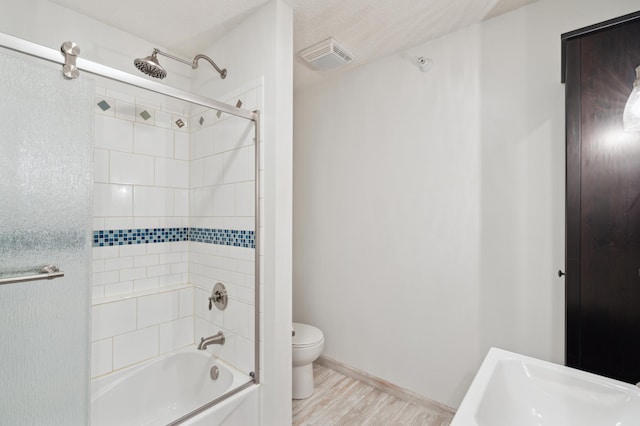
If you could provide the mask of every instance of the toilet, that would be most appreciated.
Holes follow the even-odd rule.
[[[313,326],[295,322],[293,323],[292,356],[293,371],[292,376],[292,395],[293,399],[302,399],[310,397],[314,391],[313,363],[320,355],[324,347],[325,340],[321,330]]]

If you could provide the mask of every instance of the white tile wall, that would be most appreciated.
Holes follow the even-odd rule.
[[[252,371],[254,367],[255,352],[254,343],[254,339],[248,339],[238,336],[236,340],[236,361],[235,365],[242,371]]]
[[[159,338],[158,327],[154,326],[129,333],[113,337],[113,364],[114,370],[122,368],[154,357],[159,354]]]
[[[111,90],[98,92],[97,103],[104,98],[112,107],[105,112],[96,106],[94,166],[94,229],[120,229],[194,226],[227,229],[253,229],[253,125],[243,120],[202,110],[186,115],[190,107],[154,95],[145,100]],[[213,345],[210,350],[248,373],[253,367],[253,250],[191,242],[175,242],[93,248],[93,270],[92,377],[96,377],[182,347],[223,330],[227,338],[225,346]],[[213,284],[223,281],[230,295],[229,309],[208,311],[208,300]],[[257,89],[242,94],[244,106],[256,101]],[[151,115],[146,121],[140,114],[144,109]],[[180,129],[175,123],[179,118],[187,125]]]
[[[158,289],[160,286],[160,282],[158,277],[152,277],[150,278],[139,279],[134,281],[134,292],[143,292]]]
[[[95,148],[94,153],[94,182],[109,183],[109,151]]]
[[[175,143],[174,150],[175,158],[182,160],[189,160],[189,134],[182,132],[174,132],[174,145]],[[177,119],[175,115],[171,118]]]
[[[178,285],[181,281],[181,277],[185,275],[181,274],[172,274],[174,275],[169,275],[159,276],[159,283],[160,287],[166,287]]]
[[[167,129],[172,129],[172,116],[170,113],[163,111],[156,111],[155,114],[155,120],[154,124],[159,127]]]
[[[135,268],[130,268],[121,270],[119,274],[121,281],[130,281],[143,279],[147,278],[148,274],[147,275],[148,268],[142,267]]]
[[[224,328],[236,334],[249,339],[249,321],[253,318],[252,311],[252,307],[246,303],[232,299],[231,300],[224,312],[224,319],[223,324]]]
[[[174,291],[161,293],[141,298],[138,301],[138,327],[142,328],[178,319],[179,317],[179,293]]]
[[[135,121],[135,114],[136,112],[134,103],[116,100],[116,106],[115,117],[121,119],[131,121]]]
[[[213,216],[235,216],[235,187],[232,185],[219,185],[213,187]]]
[[[190,210],[191,216],[213,216],[213,188],[207,188],[198,188],[190,190]]]
[[[191,220],[192,226],[216,228],[227,228],[241,226],[237,229],[253,229],[252,220],[234,220],[239,217],[252,217],[254,200],[252,182],[255,178],[254,155],[255,151],[253,147],[254,135],[254,125],[246,120],[222,114],[219,119],[215,111],[196,110],[192,116],[191,123],[194,129],[191,150],[191,159],[189,172]],[[250,90],[233,96],[232,104],[238,99],[249,100],[249,105],[258,98],[258,90]],[[205,120],[200,125],[200,116]],[[237,197],[243,197],[240,201]]]
[[[101,218],[105,223],[101,226],[93,229],[129,229],[134,227],[134,222],[133,217],[129,216],[127,217],[115,217]],[[100,218],[94,218],[95,221]]]
[[[138,245],[128,245],[126,246],[120,246],[117,255],[121,257],[130,256],[135,256],[144,255],[148,253],[152,252],[152,246]],[[94,250],[99,252],[103,250],[102,248]],[[118,229],[120,228],[115,228]]]
[[[224,183],[224,154],[218,154],[203,158],[203,170],[208,171],[204,175],[201,182],[203,186],[220,185]]]
[[[155,158],[155,185],[178,188],[189,188],[189,161],[161,158]]]
[[[129,185],[117,185],[94,183],[94,216],[132,216],[133,212],[133,188]]]
[[[233,146],[237,144],[234,140],[236,137],[235,132],[234,119],[230,118],[231,119],[224,120],[214,126],[215,132],[214,136],[215,144],[214,153],[221,153],[229,150],[233,148]]]
[[[193,160],[209,156],[214,154],[213,127],[203,127],[198,129],[191,135],[193,139],[191,143],[191,159]]]
[[[194,291],[195,337],[196,341],[222,330],[227,338],[223,348],[213,344],[210,351],[248,373],[253,367],[254,318],[253,261],[255,252],[251,249],[189,242],[189,268],[190,280],[196,287]],[[208,310],[209,298],[215,282],[223,282],[230,296],[227,308],[223,312],[215,308]]]
[[[190,188],[198,188],[203,186],[204,164],[204,159],[197,159],[190,162],[189,178],[190,184]]]
[[[249,148],[240,148],[235,150],[224,152],[224,183],[233,183],[247,181],[249,174]]]
[[[106,284],[104,287],[104,292],[103,297],[110,297],[117,296],[123,294],[127,294],[133,292],[133,281],[119,281],[121,282],[110,284]]]
[[[150,277],[154,277],[155,276],[160,277],[161,280],[171,274],[171,265],[155,265],[148,268],[147,267],[147,272]]]
[[[169,285],[183,285],[189,282],[186,266],[188,259],[188,242],[183,242],[146,244],[106,247],[96,247],[92,249],[94,260],[94,264],[93,283],[94,288],[101,287],[96,294],[107,296],[125,295],[137,291],[159,290]],[[112,287],[109,292],[105,293],[106,285],[124,284],[119,287]]]
[[[255,185],[254,181],[250,181],[246,182],[235,184],[235,216],[248,216],[253,217],[255,214]]]
[[[113,151],[110,152],[109,175],[111,183],[133,184],[144,185],[154,185],[154,158],[150,156],[146,156]]]
[[[166,323],[159,325],[159,350],[161,354],[164,353],[169,352],[194,343],[194,320],[192,316],[189,317]]]
[[[114,218],[120,218],[119,225],[125,217],[129,222],[119,227],[130,228],[138,225],[142,227],[167,226],[168,219],[181,226],[188,226],[188,199],[185,192],[189,187],[189,128],[174,126],[174,121],[181,118],[186,124],[190,119],[182,113],[189,108],[187,104],[178,105],[177,101],[167,100],[166,105],[157,97],[141,100],[133,96],[110,90],[97,90],[96,102],[105,99],[111,107],[104,112],[96,106],[95,143],[95,185],[94,216],[105,219],[105,224],[115,225]],[[145,109],[152,117],[146,121],[139,115]],[[165,188],[161,191],[139,190],[138,187]],[[167,188],[179,188],[183,190],[178,196]],[[135,216],[142,216],[146,219],[136,222]],[[176,197],[180,202],[180,208],[175,208]],[[139,199],[137,204],[134,200],[135,193]],[[101,96],[106,92],[108,96]]]
[[[174,216],[175,209],[174,198],[174,190],[170,188],[136,186],[134,189],[134,216]]]
[[[129,152],[133,152],[133,140],[134,136],[132,123],[118,119],[100,115],[96,115],[94,129],[95,135],[94,139],[96,148],[100,148],[117,151]]]
[[[92,377],[96,377],[159,355],[194,343],[193,287],[166,289],[159,293],[155,293],[95,304],[93,308],[92,349]]]
[[[143,255],[135,256],[134,261],[134,265],[137,267],[144,267],[148,266],[157,265],[160,263],[159,260],[159,254],[150,254],[146,255]]]
[[[104,271],[100,272],[93,272],[93,286],[103,286],[107,284],[117,283],[120,279],[120,275],[118,271]]]
[[[253,146],[255,138],[255,129],[254,124],[250,122],[242,119],[236,118],[236,126],[237,138],[236,136],[237,144],[233,147]]]
[[[180,318],[189,318],[193,316],[194,312],[194,288],[188,288],[186,289],[180,290],[179,301],[179,314]]]
[[[110,338],[92,342],[91,349],[91,377],[94,377],[109,373],[113,370],[113,361],[112,357],[113,353],[113,340]]]
[[[133,103],[135,102],[135,96],[130,94],[115,90],[111,88],[107,89],[104,89],[107,96],[111,97],[117,100],[116,101],[116,102],[120,101],[124,102]]]
[[[133,267],[134,258],[130,256],[125,256],[121,257],[114,258],[108,259],[104,259],[103,264],[104,271],[111,271],[123,269],[128,269]]]
[[[189,189],[174,189],[174,212],[175,216],[189,217]]]
[[[95,341],[116,335],[132,331],[136,329],[137,313],[136,301],[132,299],[110,303],[103,304],[94,306],[92,313],[92,340]]]

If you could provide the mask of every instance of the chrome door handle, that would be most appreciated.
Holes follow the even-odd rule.
[[[7,284],[24,282],[40,280],[51,279],[59,278],[64,276],[64,272],[60,271],[56,266],[52,265],[46,265],[40,269],[38,274],[32,275],[18,276],[3,278],[0,279],[0,285]]]

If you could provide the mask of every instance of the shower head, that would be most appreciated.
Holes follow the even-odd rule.
[[[198,66],[198,62],[200,59],[204,59],[212,65],[220,75],[222,79],[225,79],[227,75],[227,69],[220,69],[215,63],[215,62],[205,55],[199,54],[195,56],[192,62],[190,62],[166,53],[154,48],[152,55],[145,58],[139,58],[134,60],[134,65],[142,72],[152,77],[162,79],[166,77],[167,73],[165,69],[159,64],[157,57],[158,54],[162,55],[191,66],[195,70]]]
[[[151,55],[144,58],[138,58],[134,60],[134,65],[142,72],[152,77],[162,79],[166,77],[167,73],[165,69],[160,65],[157,59],[157,53],[160,53],[155,48],[154,51]]]

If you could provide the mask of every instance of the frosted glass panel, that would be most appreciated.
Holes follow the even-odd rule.
[[[88,423],[89,342],[89,269],[93,120],[93,83],[83,78],[71,81],[61,77],[61,66],[43,63],[35,59],[0,51],[0,198],[0,277],[33,273],[45,264],[56,264],[65,274],[64,278],[0,285],[0,424],[83,425]]]

